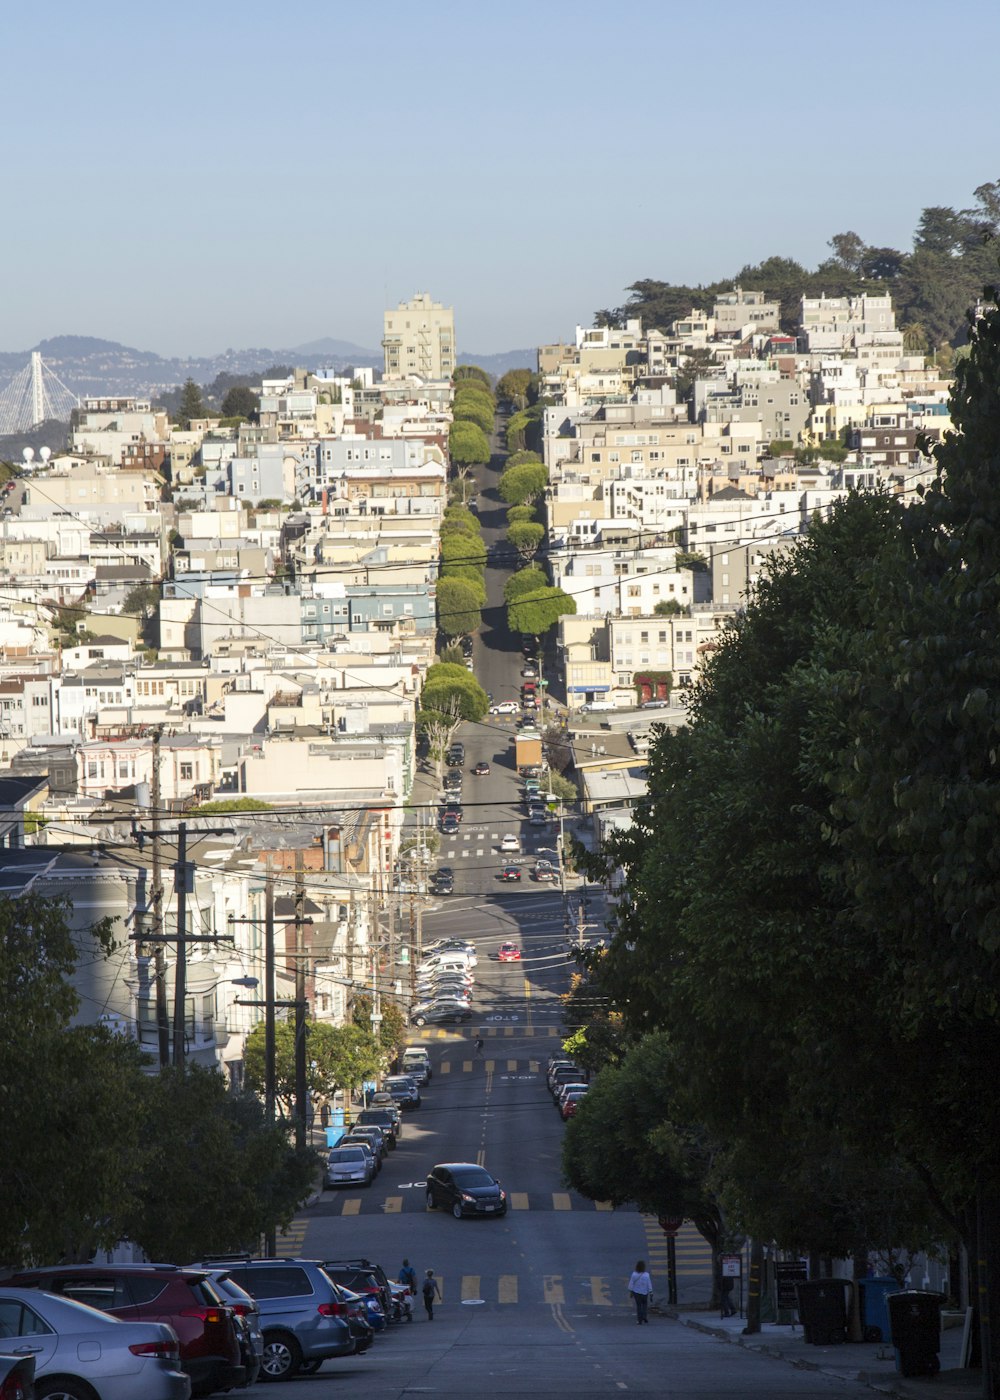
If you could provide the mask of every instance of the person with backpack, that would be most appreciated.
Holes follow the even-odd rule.
[[[442,1297],[439,1284],[433,1273],[433,1269],[427,1269],[422,1286],[422,1297],[429,1322],[434,1319],[433,1313],[435,1297],[440,1301]]]
[[[415,1269],[411,1266],[408,1259],[404,1258],[401,1270],[400,1270],[397,1281],[408,1289],[411,1294],[415,1296],[417,1289],[417,1278]]]

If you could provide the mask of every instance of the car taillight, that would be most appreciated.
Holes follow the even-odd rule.
[[[0,1400],[26,1400],[28,1393],[22,1375],[12,1374],[5,1379],[0,1385]]]
[[[235,1302],[230,1305],[232,1312],[239,1316],[250,1316],[252,1309],[247,1305],[239,1302]]]
[[[180,1316],[198,1318],[208,1325],[217,1325],[226,1321],[230,1314],[224,1309],[216,1307],[207,1307],[205,1308],[190,1308],[182,1310]]]
[[[322,1303],[318,1305],[318,1311],[321,1316],[342,1316],[347,1313],[348,1307],[346,1303],[336,1302],[332,1303]]]
[[[131,1344],[128,1349],[133,1355],[141,1357],[158,1357],[174,1363],[179,1363],[179,1343],[171,1338],[162,1340]],[[5,1395],[2,1400],[7,1400]]]

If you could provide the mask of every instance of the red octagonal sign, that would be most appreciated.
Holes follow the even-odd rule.
[[[661,1216],[657,1218],[660,1227],[666,1235],[671,1236],[676,1235],[683,1223],[683,1217],[677,1216]]]

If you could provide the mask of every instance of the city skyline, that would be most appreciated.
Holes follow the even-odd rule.
[[[157,15],[107,0],[83,12],[61,1],[43,11],[22,11],[8,20],[8,106],[22,138],[9,146],[0,350],[16,351],[62,334],[88,335],[168,356],[205,356],[247,346],[292,347],[328,336],[377,349],[385,310],[423,290],[454,311],[458,352],[499,353],[571,336],[599,307],[620,305],[640,277],[695,284],[724,277],[775,253],[816,267],[835,233],[854,228],[866,242],[908,249],[923,206],[968,207],[976,186],[997,176],[998,120],[967,79],[969,35],[985,53],[1000,36],[1000,10],[976,0],[963,29],[942,25],[929,3],[841,4],[835,29],[783,0],[747,12],[728,0],[713,8],[711,26],[689,9],[639,0],[620,24],[592,0],[533,8],[519,0],[488,14],[442,0],[418,10],[387,0],[374,35],[363,14],[308,0],[280,19],[259,2],[202,8],[186,0]]]

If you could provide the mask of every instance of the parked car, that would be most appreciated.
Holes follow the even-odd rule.
[[[521,869],[516,866],[503,866],[499,872],[498,877],[501,881],[508,882],[518,882],[521,878]]]
[[[522,668],[520,673],[522,678],[531,679],[537,679],[537,671],[534,665],[526,662]]]
[[[389,1093],[403,1109],[415,1109],[420,1107],[422,1100],[419,1088],[415,1080],[408,1076],[402,1075],[394,1075],[386,1077],[383,1081],[383,1089]]]
[[[450,746],[446,754],[447,763],[452,766],[460,766],[464,763],[465,757],[465,748],[463,742],[455,741]]]
[[[586,1093],[589,1087],[585,1080],[570,1080],[560,1086],[555,1095],[555,1102],[557,1107],[561,1110],[563,1104],[568,1096],[573,1093]]]
[[[4,1346],[11,1352],[30,1349],[34,1362],[35,1385],[39,1396],[57,1396],[64,1400],[137,1400],[190,1400],[191,1378],[181,1367],[179,1342],[173,1329],[165,1323],[144,1320],[124,1321],[94,1307],[30,1286],[4,1285],[0,1287],[0,1318]],[[18,1395],[12,1380],[11,1394]]]
[[[500,850],[503,852],[510,852],[519,853],[521,848],[518,836],[512,833],[507,833],[502,838],[500,844]]]
[[[260,1310],[255,1300],[232,1280],[225,1269],[208,1270],[214,1286],[234,1312],[241,1334],[241,1352],[246,1372],[245,1389],[255,1384],[261,1371],[264,1349]],[[4,1399],[0,1391],[0,1400]]]
[[[529,825],[536,828],[547,826],[548,820],[547,816],[543,810],[533,809],[529,817]]]
[[[34,1385],[35,1363],[34,1355],[18,1356],[0,1354],[0,1400],[35,1400],[36,1394]]]
[[[349,1133],[340,1141],[345,1144],[352,1140],[361,1139],[368,1142],[376,1159],[379,1170],[389,1149],[382,1129],[373,1124],[364,1125],[356,1122],[350,1128]]]
[[[579,1105],[586,1096],[585,1092],[576,1092],[566,1096],[562,1104],[561,1111],[561,1115],[564,1121],[566,1121],[575,1115],[578,1109]]]
[[[364,1108],[369,1110],[380,1111],[389,1113],[393,1119],[397,1140],[402,1134],[402,1113],[399,1106],[390,1094],[380,1091],[371,1094]]]
[[[366,1258],[353,1258],[324,1260],[323,1265],[325,1271],[344,1287],[358,1294],[374,1296],[387,1320],[392,1316],[392,1294],[390,1281],[381,1266]]]
[[[390,1152],[395,1150],[397,1139],[398,1110],[394,1112],[380,1108],[364,1108],[357,1114],[356,1124],[363,1127],[372,1125],[381,1128],[387,1147]]]
[[[476,763],[472,771],[475,776],[486,776],[490,774],[491,770],[490,764],[484,760]]]
[[[497,702],[491,707],[490,712],[493,715],[511,715],[516,714],[518,710],[518,706],[516,702],[511,700]]]
[[[215,1287],[206,1269],[152,1264],[83,1264],[54,1266],[17,1272],[9,1281],[12,1287],[40,1289],[87,1305],[115,1317],[137,1321],[148,1320],[167,1324],[177,1334],[181,1368],[190,1376],[192,1395],[204,1395],[242,1385],[246,1375],[241,1360],[240,1340],[233,1312]]]
[[[507,1210],[507,1196],[499,1182],[485,1167],[468,1163],[447,1163],[434,1166],[428,1175],[426,1185],[426,1208],[446,1207],[457,1218],[467,1215],[505,1215]]]
[[[432,1003],[419,1009],[415,1008],[411,1018],[415,1025],[459,1023],[471,1018],[471,1009],[462,1003],[454,1001],[443,1001]]]
[[[577,1083],[584,1082],[582,1072],[577,1065],[558,1067],[552,1071],[549,1077],[549,1085],[554,1101],[556,1101],[559,1091],[564,1084],[572,1082]]]
[[[339,1144],[328,1152],[324,1173],[324,1189],[330,1189],[347,1185],[370,1186],[376,1174],[374,1160],[370,1148],[350,1145],[344,1146]]]
[[[456,821],[460,823],[463,817],[463,808],[459,800],[452,799],[447,802],[443,809],[442,816],[445,818],[453,817]]]
[[[376,1154],[376,1149],[372,1140],[365,1136],[361,1136],[353,1132],[340,1139],[336,1145],[338,1149],[352,1147],[359,1147],[366,1153],[371,1162],[372,1177],[376,1176],[381,1169],[381,1159]]]
[[[443,786],[447,792],[454,789],[461,790],[464,776],[461,769],[452,767],[446,772],[443,782]]]
[[[559,878],[556,870],[549,866],[536,866],[532,873],[532,878],[538,882],[554,882]]]
[[[565,1058],[556,1056],[548,1061],[546,1072],[548,1087],[551,1093],[552,1085],[552,1077],[556,1071],[565,1068],[574,1068],[573,1062]]]
[[[503,942],[498,951],[498,960],[502,962],[512,962],[521,960],[522,956],[521,950],[517,945],[512,942]]]
[[[244,1257],[207,1261],[209,1267],[225,1266],[232,1280],[253,1297],[260,1308],[264,1347],[262,1368],[265,1380],[286,1380],[298,1373],[315,1371],[325,1360],[354,1354],[367,1346],[353,1334],[348,1317],[348,1304],[341,1289],[325,1273],[319,1261],[296,1258],[262,1259]]]
[[[402,1072],[413,1075],[421,1085],[430,1082],[433,1076],[429,1050],[424,1046],[417,1045],[404,1048],[400,1064]]]

